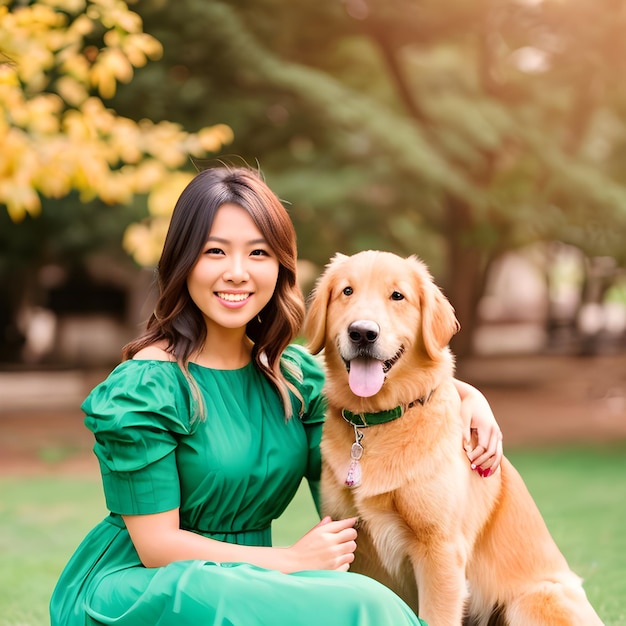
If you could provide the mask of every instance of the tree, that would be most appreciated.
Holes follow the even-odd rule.
[[[51,0],[47,2],[3,2],[0,7],[0,102],[3,112],[0,122],[0,141],[3,147],[0,157],[0,203],[5,205],[13,221],[21,221],[27,213],[36,216],[41,210],[41,198],[63,198],[73,191],[79,192],[81,202],[97,198],[108,204],[129,203],[136,194],[148,194],[168,178],[165,174],[186,167],[190,155],[199,157],[218,150],[233,137],[231,130],[223,125],[203,128],[196,133],[188,133],[180,125],[165,121],[135,120],[119,115],[104,103],[115,95],[118,84],[131,82],[135,69],[162,55],[162,48],[157,39],[142,31],[142,19],[120,0]]]
[[[476,309],[489,266],[505,251],[537,241],[561,240],[583,249],[588,255],[611,254],[626,264],[622,242],[626,227],[626,191],[623,173],[626,101],[622,83],[625,10],[617,0],[351,0],[296,3],[285,0],[244,0],[234,3],[217,0],[140,0],[135,6],[148,32],[163,44],[163,58],[135,71],[132,85],[115,93],[110,106],[129,119],[168,120],[194,132],[217,118],[233,129],[232,159],[260,165],[271,186],[289,203],[303,257],[322,265],[336,251],[348,252],[375,247],[424,256],[454,305],[464,329],[454,348],[461,355],[469,348]],[[158,204],[169,211],[170,200]]]
[[[474,196],[458,194],[454,189],[442,189],[440,220],[448,242],[448,290],[462,322],[471,331],[487,267],[497,256],[508,249],[537,240],[563,239],[593,254],[612,252],[624,256],[615,234],[626,229],[626,197],[623,180],[611,171],[612,152],[619,145],[601,124],[603,118],[622,126],[610,99],[624,100],[622,88],[612,89],[614,79],[623,69],[616,51],[623,46],[618,33],[623,32],[625,15],[619,4],[608,0],[603,10],[587,0],[575,2],[449,2],[445,12],[428,2],[418,4],[401,0],[392,4],[369,2],[370,12],[366,15],[352,13],[362,24],[361,32],[379,48],[406,114],[425,131],[429,144],[478,191]],[[606,150],[603,155],[594,154],[593,145],[604,142]],[[457,350],[463,353],[469,345],[457,340]],[[445,67],[436,61],[445,54]],[[461,335],[469,342],[472,332]]]
[[[165,45],[164,60],[136,82],[137,91],[120,108],[174,111],[195,125],[213,110],[236,131],[232,150],[249,162],[259,159],[272,185],[291,203],[303,256],[322,264],[335,250],[350,251],[367,247],[382,247],[404,253],[418,252],[430,263],[454,305],[464,329],[454,349],[463,354],[469,347],[476,309],[489,265],[505,251],[536,241],[558,239],[579,246],[589,254],[624,254],[621,241],[626,230],[626,190],[620,165],[623,153],[624,91],[618,78],[623,72],[625,11],[616,0],[527,1],[523,0],[355,0],[295,3],[278,0],[230,2],[186,0],[171,5],[144,0],[137,6],[148,27]],[[157,69],[163,86],[155,91]]]

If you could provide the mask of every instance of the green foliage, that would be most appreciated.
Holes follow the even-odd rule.
[[[382,0],[303,3],[263,0],[229,3],[216,0],[183,0],[175,4],[142,0],[136,6],[149,32],[164,44],[164,59],[138,74],[131,88],[120,91],[114,103],[125,113],[159,119],[166,116],[194,129],[215,118],[229,125],[236,136],[229,153],[251,164],[259,163],[271,184],[291,206],[302,256],[322,266],[334,252],[374,247],[422,255],[447,287],[461,317],[476,303],[482,288],[482,274],[492,259],[507,250],[542,240],[564,240],[592,254],[612,254],[622,259],[626,219],[623,155],[626,92],[618,78],[623,72],[622,38],[617,37],[626,23],[624,12],[615,9],[613,0],[578,0],[540,3]],[[461,319],[469,338],[472,320]],[[454,285],[473,283],[464,291]]]
[[[116,111],[132,120],[174,121],[191,132],[218,121],[231,127],[235,136],[222,160],[259,164],[270,183],[290,205],[302,256],[322,266],[336,250],[351,251],[369,247],[421,255],[433,268],[454,304],[468,340],[471,336],[473,308],[481,294],[485,269],[502,252],[538,241],[561,240],[581,248],[589,255],[611,255],[626,264],[623,240],[626,233],[626,89],[623,84],[626,14],[617,0],[547,0],[543,2],[436,0],[382,0],[300,3],[283,0],[245,0],[235,3],[217,0],[138,0],[132,7],[143,18],[144,30],[163,44],[163,58],[136,69],[131,84],[120,87],[109,102]]]
[[[81,203],[76,194],[61,200],[47,200],[44,204],[44,210],[40,216],[35,218],[28,216],[18,223],[13,222],[6,212],[0,211],[0,247],[4,253],[0,256],[0,276],[8,276],[17,269],[37,268],[50,263],[62,265],[68,268],[80,267],[89,256],[106,250],[109,255],[130,262],[120,246],[125,228],[132,222],[140,220],[147,214],[145,203],[138,199],[133,205],[107,207],[102,202]]]

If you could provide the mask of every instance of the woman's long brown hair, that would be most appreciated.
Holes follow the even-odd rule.
[[[257,366],[277,388],[283,401],[286,415],[291,416],[292,408],[288,389],[293,389],[281,371],[280,358],[285,348],[297,335],[304,317],[304,299],[296,278],[297,251],[295,230],[287,212],[277,197],[255,171],[247,168],[232,168],[224,166],[205,170],[197,175],[184,190],[176,203],[158,266],[159,298],[143,334],[123,347],[123,359],[132,359],[139,350],[159,342],[166,341],[166,349],[178,363],[190,384],[199,415],[204,416],[205,410],[198,388],[189,371],[188,366],[191,356],[202,348],[206,339],[206,326],[202,314],[190,297],[187,287],[187,278],[203,250],[217,210],[226,203],[236,204],[246,210],[267,241],[279,262],[278,278],[273,296],[258,316],[248,323],[246,333],[254,344],[252,356]]]

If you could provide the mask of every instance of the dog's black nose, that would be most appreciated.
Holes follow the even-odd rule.
[[[376,322],[369,320],[358,320],[352,323],[351,323],[348,329],[349,339],[355,344],[362,346],[375,342],[379,336],[380,328]]]

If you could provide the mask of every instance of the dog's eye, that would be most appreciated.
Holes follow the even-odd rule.
[[[343,294],[347,296],[349,296],[353,294],[353,288],[349,286],[343,289]]]
[[[401,293],[397,291],[394,291],[391,295],[391,299],[397,301],[402,300],[404,299],[404,295]]]

